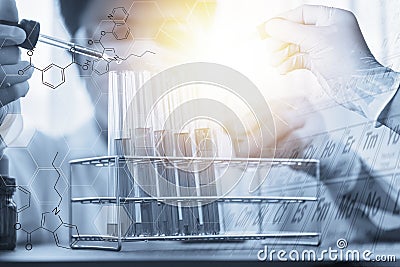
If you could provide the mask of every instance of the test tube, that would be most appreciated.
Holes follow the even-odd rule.
[[[176,175],[174,166],[172,166],[166,161],[164,161],[159,163],[157,167],[160,189],[160,195],[163,197],[177,197],[176,182]],[[163,219],[163,230],[166,235],[177,235],[180,233],[179,226],[179,213],[178,208],[175,203],[166,203],[162,206],[164,207],[161,214],[161,218]],[[163,157],[173,156],[174,152],[174,147],[173,132],[168,130],[158,130],[154,132],[155,151],[158,156]]]
[[[176,204],[178,209],[178,222],[179,234],[186,235],[188,234],[189,224],[188,220],[190,215],[186,213],[188,210],[181,206],[186,204],[178,201]],[[184,196],[186,195],[183,189],[187,187],[186,177],[186,173],[178,166],[174,162],[173,164],[175,173],[175,177],[176,195],[178,197]],[[184,151],[182,151],[182,147],[184,150],[183,144],[180,139],[180,133],[174,133],[173,135],[175,148],[174,157],[184,157]]]
[[[161,197],[166,196],[166,184],[162,182],[166,174],[166,169],[161,161],[155,161],[155,168],[157,173],[157,177],[156,186],[157,191],[156,196]],[[167,205],[163,202],[158,204],[160,205],[159,215],[157,221],[157,225],[159,226],[159,230],[161,235],[168,235],[168,222],[170,219],[168,210]],[[164,156],[162,148],[162,139],[163,131],[159,130],[154,132],[154,138],[155,156]]]
[[[175,108],[176,95],[171,94],[170,86],[174,82],[170,79],[176,79],[176,77],[164,77],[158,84],[154,86],[157,91],[156,93],[159,97],[156,102],[157,106],[154,112],[154,133],[155,155],[165,159],[161,159],[157,162],[158,182],[158,186],[161,197],[175,197],[180,196],[179,185],[179,172],[174,163],[169,161],[167,157],[176,157],[175,147],[176,143],[175,134],[177,127],[177,114],[173,112]],[[160,216],[160,222],[162,226],[162,232],[168,235],[178,235],[183,233],[183,222],[184,216],[182,210],[181,202],[171,201],[165,201],[160,205],[163,207]]]
[[[197,156],[207,158],[213,158],[216,152],[213,145],[213,139],[211,129],[207,128],[201,128],[199,129],[195,129],[195,137]],[[217,196],[216,184],[215,177],[215,171],[212,162],[206,162],[205,169],[199,172],[199,178],[200,192],[202,196]],[[208,204],[203,204],[202,206],[204,221],[204,230],[206,234],[215,234],[219,233],[220,229],[219,224],[219,220],[218,203],[213,202]]]
[[[126,98],[128,94],[125,77],[122,73],[110,72],[109,77],[108,127],[108,154],[111,156],[118,156],[122,157],[124,155],[123,146],[124,143],[129,142],[129,133],[125,131],[123,126],[124,118],[129,107],[129,103]],[[108,189],[108,195],[117,197],[127,196],[129,193],[128,181],[129,177],[119,170],[125,167],[118,160],[118,166],[110,166],[109,170]],[[120,207],[114,206],[110,206],[107,210],[107,234],[113,236],[118,235],[118,222],[121,225],[130,225],[130,222],[126,222],[118,221],[117,214],[118,214],[117,209]],[[119,190],[116,189],[117,179],[119,179]],[[115,168],[117,168],[118,174],[116,177],[115,173]]]
[[[156,175],[150,162],[144,161],[139,163],[134,164],[135,176],[134,184],[135,196],[143,197],[156,196]],[[155,224],[155,218],[157,218],[159,211],[158,206],[156,202],[145,202],[143,203],[135,203],[136,216],[141,219],[136,222],[137,228],[141,227],[140,235],[152,236],[158,234],[158,228]],[[135,128],[133,134],[133,147],[135,156],[154,156],[154,148],[151,139],[151,128]]]
[[[119,166],[113,167],[118,168],[119,190],[115,193],[116,197],[144,197],[149,195],[141,187],[141,183],[146,180],[149,175],[147,168],[142,165],[136,165],[131,162],[123,160],[126,156],[141,156],[153,153],[147,148],[152,145],[148,137],[151,136],[151,130],[144,125],[143,115],[143,98],[139,99],[135,96],[138,90],[150,77],[150,73],[145,71],[136,72],[128,71],[111,71],[109,75],[108,143],[108,153],[112,156],[117,156],[122,160],[118,160]],[[133,225],[129,230],[123,229],[123,233],[130,236],[151,235],[153,234],[152,228],[148,225],[153,222],[152,213],[149,209],[147,203],[141,203],[127,202],[123,203],[125,211],[130,214],[120,221],[121,225]],[[111,208],[109,224],[115,224],[115,219],[110,219],[116,216]],[[110,190],[115,190],[115,184],[109,184]],[[111,183],[115,183],[115,180],[109,179]],[[114,172],[112,166],[109,172]],[[136,179],[140,177],[140,184]],[[114,173],[110,173],[111,178]],[[107,229],[113,229],[111,226]]]
[[[183,220],[182,235],[193,235],[198,234],[199,226],[199,216],[198,207],[191,202],[189,202],[181,207],[182,211]],[[183,197],[196,197],[196,187],[195,178],[191,168],[188,166],[181,166],[178,172],[179,176],[180,195]],[[192,148],[192,142],[189,133],[183,133],[175,133],[176,147],[176,157],[193,157]]]

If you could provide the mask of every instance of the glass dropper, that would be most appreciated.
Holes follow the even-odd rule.
[[[79,45],[50,36],[42,34],[40,34],[39,37],[38,41],[53,46],[67,50],[68,50],[73,53],[81,54],[92,58],[101,59],[108,61],[116,60],[117,59],[105,53]]]
[[[101,59],[108,61],[116,60],[118,59],[105,53],[88,48],[81,46],[77,44],[59,39],[51,36],[45,35],[40,33],[40,23],[32,20],[23,19],[20,23],[16,22],[8,21],[4,20],[0,20],[0,25],[16,26],[20,28],[25,31],[26,35],[26,40],[18,46],[30,50],[34,49],[38,41],[47,44],[60,48],[65,49],[73,53],[85,55],[92,58]]]

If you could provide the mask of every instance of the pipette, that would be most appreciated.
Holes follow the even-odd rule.
[[[42,34],[40,34],[40,23],[35,21],[22,19],[20,23],[0,20],[0,24],[18,27],[25,31],[26,35],[26,40],[18,46],[30,50],[34,49],[38,41],[49,45],[67,50],[73,53],[81,54],[92,58],[101,59],[108,61],[116,60],[116,58],[99,51],[81,46],[74,43],[62,40],[57,38]]]
[[[67,50],[68,50],[73,53],[81,54],[86,56],[98,59],[103,59],[107,61],[117,60],[113,57],[105,53],[81,46],[71,42],[61,40],[57,38],[42,34],[40,34],[39,37],[38,41],[46,44]]]

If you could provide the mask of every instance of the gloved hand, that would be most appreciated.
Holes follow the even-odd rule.
[[[249,113],[244,115],[240,120],[246,123],[247,132],[239,131],[235,131],[234,126],[238,124],[237,120],[225,123],[226,127],[232,135],[230,138],[233,142],[237,157],[261,157],[270,158],[275,156],[284,157],[289,157],[293,155],[279,155],[282,150],[285,143],[291,141],[292,146],[303,148],[312,143],[312,136],[317,133],[325,131],[325,125],[321,114],[313,110],[310,102],[306,98],[293,97],[279,100],[268,101],[273,120],[270,119],[269,112],[264,111],[269,107],[255,107],[255,111],[259,117],[259,121],[255,120],[253,115]],[[299,110],[308,109],[310,115],[306,116],[299,116]],[[305,151],[299,151],[298,157],[303,158]]]
[[[32,76],[33,68],[28,69],[23,75],[19,75],[18,71],[25,68],[29,63],[20,60],[20,51],[17,45],[23,43],[27,34],[21,29],[14,26],[0,25],[0,108],[26,95],[28,91],[29,87],[27,80]],[[4,20],[14,22],[18,22],[18,13],[15,0],[0,0],[0,20]]]
[[[264,25],[266,37],[272,37],[267,39],[267,47],[272,53],[271,63],[279,68],[281,75],[297,69],[309,69],[315,74],[326,93],[340,104],[370,119],[376,119],[378,114],[389,100],[385,94],[389,94],[399,86],[399,75],[390,69],[383,66],[372,55],[364,39],[355,16],[350,11],[322,6],[304,5],[268,21]]]

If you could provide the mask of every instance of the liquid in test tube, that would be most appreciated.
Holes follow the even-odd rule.
[[[156,169],[150,161],[145,161],[142,163],[138,164],[138,176],[135,177],[139,184],[138,192],[138,196],[143,197],[159,197],[160,193],[158,182]],[[141,215],[142,231],[143,235],[161,235],[161,226],[158,218],[162,208],[160,204],[152,201],[152,202],[140,204],[140,211]],[[152,132],[151,128],[136,128],[134,131],[134,156],[155,156],[155,150],[152,138]]]
[[[157,166],[159,175],[158,176],[161,181],[159,181],[160,187],[160,193],[161,197],[177,197],[175,170],[174,166],[171,166],[167,163],[161,163]],[[166,130],[159,130],[154,132],[155,151],[158,156],[163,157],[173,156],[174,147],[173,136],[173,132]],[[166,235],[179,235],[179,225],[178,221],[179,219],[178,208],[175,203],[165,203],[164,208],[161,214],[164,221],[163,226]]]
[[[122,171],[127,169],[126,163],[118,160],[118,166],[115,166],[119,169],[118,176],[114,178],[119,180],[119,197],[128,197],[131,192],[132,188],[131,183],[132,177],[130,171]],[[125,134],[124,138],[122,135],[114,139],[113,146],[114,144],[114,151],[115,155],[122,156],[129,151],[125,150],[129,147],[130,139]],[[107,230],[107,234],[115,236],[117,235],[117,216],[118,212],[117,211],[120,207],[114,206],[109,209],[109,218]],[[131,235],[134,230],[133,228],[127,229],[132,223],[132,218],[129,216],[123,217],[121,216],[120,222],[122,231],[122,235]],[[122,205],[126,206],[127,210],[130,211],[131,209],[132,203],[125,203]],[[112,184],[109,185],[109,188],[114,188],[117,181],[111,180]],[[113,168],[110,168],[110,175],[114,175]],[[128,212],[131,216],[132,213]]]
[[[109,177],[114,177],[114,179],[109,179],[109,183],[108,187],[109,191],[109,195],[114,195],[114,191],[121,197],[127,197],[131,193],[132,187],[130,182],[132,179],[130,172],[128,171],[119,171],[118,175],[116,178],[113,168],[109,168]],[[121,132],[113,136],[114,138],[109,144],[109,148],[113,155],[122,156],[126,153],[128,153],[127,149],[129,146],[130,140],[129,135],[125,134]],[[117,215],[118,211],[116,210],[120,207],[112,206],[108,209],[107,234],[114,236],[118,235],[117,229],[118,225]],[[131,234],[132,229],[127,229],[131,224],[131,219],[128,215],[127,217],[121,218],[120,223],[123,235],[127,234]],[[115,166],[120,170],[122,170],[127,168],[126,162],[118,161],[118,166]],[[124,203],[129,212],[131,203]],[[119,188],[118,193],[116,186],[117,182],[116,179],[118,179]]]
[[[181,206],[186,204],[178,201],[176,204],[178,208],[178,222],[179,234],[183,235],[186,234],[187,236],[189,226],[187,209]],[[185,196],[185,192],[181,189],[187,187],[186,179],[186,174],[179,166],[174,164],[176,192],[177,197]],[[174,157],[183,157],[185,152],[181,150],[185,148],[180,142],[178,133],[173,134],[174,139],[175,151]]]
[[[189,202],[182,206],[183,225],[182,234],[187,235],[194,235],[199,233],[199,214],[197,205],[193,202]],[[181,166],[178,172],[179,173],[179,177],[180,195],[183,197],[196,197],[196,188],[195,177],[192,171],[191,166]],[[189,133],[175,133],[176,147],[176,157],[193,157],[192,148],[192,142]]]
[[[210,128],[203,128],[199,129],[195,129],[195,137],[197,156],[207,158],[214,158],[216,152],[214,148],[212,134]],[[214,167],[212,162],[206,163],[205,169],[199,172],[199,178],[201,193],[202,196],[217,196],[216,184],[215,179],[215,172]],[[215,234],[219,233],[220,229],[219,222],[219,218],[218,203],[214,202],[207,204],[203,204],[204,228],[206,234]]]
[[[157,218],[159,210],[158,206],[156,202],[146,202],[142,203],[135,203],[135,208],[137,235],[148,236],[152,236],[158,234],[158,227],[155,226],[155,218]],[[154,196],[156,193],[155,187],[156,182],[154,169],[151,163],[145,161],[140,163],[135,163],[135,177],[134,186],[135,196],[140,197],[147,197]],[[154,148],[151,139],[151,128],[135,128],[132,137],[134,153],[135,156],[154,156]]]

